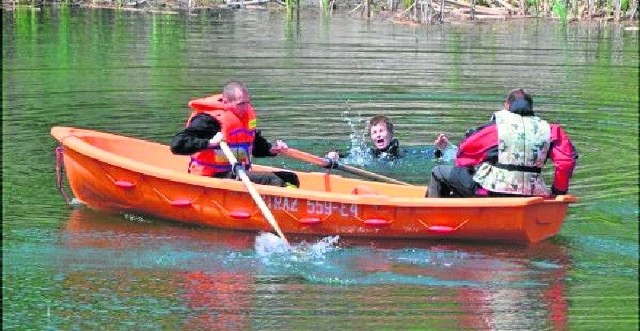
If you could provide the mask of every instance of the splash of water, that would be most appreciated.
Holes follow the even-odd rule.
[[[309,243],[303,242],[295,246],[295,253],[294,259],[298,261],[312,261],[318,262],[325,259],[327,253],[333,251],[338,247],[339,238],[340,237],[336,235],[322,238],[322,239],[315,243]]]
[[[85,203],[78,199],[74,197],[73,197],[70,202],[71,207],[76,208],[82,207],[85,206]]]
[[[271,233],[262,233],[256,237],[255,246],[256,255],[266,264],[285,264],[302,262],[309,263],[316,263],[321,260],[325,259],[325,254],[337,248],[339,236],[335,236],[325,237],[314,243],[303,242],[289,246],[279,237]]]
[[[360,114],[352,118],[350,115],[350,107],[347,103],[347,109],[341,115],[344,121],[346,122],[350,129],[350,143],[349,156],[342,161],[346,164],[361,165],[359,166],[370,164],[373,158],[367,145],[367,133],[364,125],[362,125],[363,120],[361,118]]]
[[[290,248],[283,239],[276,235],[272,233],[262,233],[256,238],[254,247],[256,251],[256,254],[260,257],[268,257],[272,255],[281,255],[289,253]]]
[[[143,216],[131,213],[123,213],[121,214],[124,220],[137,223],[151,223],[151,221],[144,218]]]

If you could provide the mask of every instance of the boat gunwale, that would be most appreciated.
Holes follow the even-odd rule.
[[[131,172],[177,183],[230,191],[248,193],[241,181],[229,179],[220,179],[200,176],[165,168],[126,157],[96,146],[82,139],[81,137],[136,140],[151,144],[167,146],[159,143],[134,137],[82,128],[62,126],[53,126],[51,130],[51,135],[58,140],[59,144],[69,148],[85,156],[113,166],[122,168]],[[335,193],[305,189],[295,189],[255,184],[256,188],[261,195],[267,195],[301,199],[347,203],[362,205],[371,205],[412,208],[432,207],[449,208],[488,208],[521,207],[543,203],[568,203],[577,201],[576,197],[569,195],[562,195],[549,199],[541,197],[501,197],[479,198],[458,198],[454,199],[432,198],[396,197],[385,195],[360,195],[344,193]],[[292,170],[298,173],[315,174],[327,176],[320,172],[305,172]],[[364,183],[370,182],[357,179],[345,178],[343,179]],[[402,187],[403,185],[375,182],[379,184]],[[256,165],[265,169],[281,169],[274,167]],[[331,174],[335,179],[344,177]]]

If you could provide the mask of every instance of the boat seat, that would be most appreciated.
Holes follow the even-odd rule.
[[[362,185],[358,185],[360,186],[356,186],[351,192],[351,194],[358,195],[379,195],[379,193],[370,187],[368,186]]]

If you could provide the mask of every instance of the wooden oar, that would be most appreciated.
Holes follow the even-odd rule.
[[[222,141],[219,144],[225,155],[235,169],[237,174],[249,192],[251,196],[260,209],[262,213],[266,219],[276,232],[289,247],[289,243],[285,237],[278,224],[275,218],[267,206],[262,198],[257,191],[254,185],[250,180],[245,171],[242,167],[236,167],[238,162],[233,153],[226,142]]]
[[[358,175],[365,178],[382,181],[395,184],[410,186],[411,184],[381,175],[347,165],[340,164],[329,159],[316,156],[293,148],[289,148],[281,152],[281,153],[295,159],[310,163],[323,167],[327,167],[331,166],[336,169],[346,172]]]

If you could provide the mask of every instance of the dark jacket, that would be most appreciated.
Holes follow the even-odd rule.
[[[208,148],[210,139],[221,130],[221,124],[215,119],[209,115],[204,113],[195,116],[191,121],[189,126],[174,136],[171,141],[170,146],[172,153],[182,155],[190,155],[204,149]],[[272,146],[261,134],[257,129],[254,141],[252,156],[257,158],[274,156],[277,154],[272,154],[270,150]]]
[[[386,148],[382,149],[378,149],[374,147],[370,148],[370,152],[374,159],[392,161],[402,158],[405,154],[404,150],[400,148],[398,139],[394,138]]]

